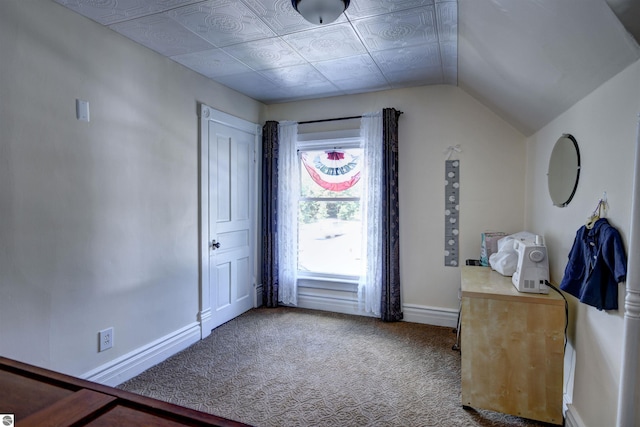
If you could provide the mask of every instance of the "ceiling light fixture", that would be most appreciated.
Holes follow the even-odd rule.
[[[308,22],[318,25],[328,24],[336,20],[348,7],[350,3],[350,0],[292,0],[292,4],[295,10],[299,12]]]

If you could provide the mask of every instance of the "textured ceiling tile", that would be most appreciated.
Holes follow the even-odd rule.
[[[349,7],[345,13],[351,19],[359,19],[365,17],[387,14],[392,12],[419,7],[429,6],[434,4],[434,0],[397,0],[393,1],[387,0],[355,0],[351,2]]]
[[[280,35],[314,28],[315,26],[307,21],[294,9],[290,0],[242,0],[247,4],[276,34]],[[342,17],[343,22],[346,19]]]
[[[393,13],[382,17],[367,18],[355,21],[354,25],[364,44],[370,51],[374,51],[412,46],[427,43],[432,43],[438,41],[435,19],[435,9],[432,5],[418,10],[410,10]]]
[[[360,93],[368,91],[378,91],[391,89],[392,87],[383,77],[381,81],[378,77],[370,78],[365,77],[360,79],[350,80],[343,80],[334,82],[335,86],[344,91],[345,93],[350,94]]]
[[[284,67],[306,63],[304,59],[299,55],[289,45],[279,38],[275,37],[273,38],[258,40],[248,43],[237,44],[223,49],[226,52],[250,67],[255,70],[261,70]]]
[[[436,67],[441,67],[438,44],[431,44],[431,45],[412,47],[400,49],[394,49],[385,51],[373,52],[371,54],[373,58],[381,69],[384,75],[387,76],[393,73],[409,70],[430,69]]]
[[[345,94],[350,95],[354,95],[359,93],[372,92],[377,92],[383,90],[388,90],[393,88],[390,84],[386,83],[381,85],[377,85],[366,81],[357,82],[347,87],[341,87],[342,82],[337,82],[336,86],[343,90]]]
[[[102,24],[107,25],[139,17],[162,12],[181,6],[197,2],[202,0],[53,0],[58,3]]]
[[[212,78],[234,74],[245,73],[253,71],[245,65],[218,48],[214,49],[181,55],[171,57],[173,60],[205,76]]]
[[[233,44],[275,36],[274,32],[263,22],[245,5],[241,2],[236,0],[219,0],[206,2],[173,10],[168,12],[172,18],[217,47],[223,47]]]
[[[351,56],[361,54],[366,52],[366,50],[349,24],[338,24],[334,25],[329,25],[302,32],[283,36],[283,39],[293,47],[304,58],[310,62],[314,62]]]
[[[457,43],[454,41],[446,41],[440,43],[440,51],[441,55],[442,63],[444,67],[457,67]]]
[[[115,24],[110,26],[111,29],[163,55],[167,56],[171,56],[204,50],[211,49],[211,45],[205,41],[184,28],[164,14],[159,14]]]
[[[156,51],[197,72],[263,102],[280,102],[349,93],[358,93],[416,84],[422,85],[431,82],[457,84],[457,0],[353,0],[348,10],[333,23],[325,26],[316,26],[307,22],[294,9],[290,0],[53,0],[98,22],[112,23],[111,28],[129,38]]]
[[[449,2],[437,3],[436,6],[436,12],[438,32],[439,41],[453,41],[457,40],[458,29],[457,22],[457,15],[458,11],[457,2],[447,1]]]
[[[287,95],[287,91],[279,87],[256,72],[250,72],[221,76],[215,80],[228,87],[255,99],[260,99],[266,102],[283,98]]]
[[[311,99],[344,95],[345,92],[335,87],[331,86],[324,87],[320,86],[299,86],[294,88],[288,89],[285,96],[277,100],[277,102],[287,102],[296,100]]]
[[[309,64],[295,66],[261,71],[260,74],[276,84],[276,85],[289,88],[299,86],[316,86],[332,87],[331,83],[318,71],[314,67]]]
[[[315,63],[312,65],[326,77],[326,78],[335,83],[342,82],[345,87],[351,84],[359,86],[358,81],[363,80],[367,80],[367,85],[374,83],[381,85],[387,83],[373,59],[367,54]]]

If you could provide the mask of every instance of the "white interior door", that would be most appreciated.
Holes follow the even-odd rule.
[[[255,305],[256,249],[256,148],[259,126],[203,106],[201,114],[201,192],[202,198],[201,237],[201,307],[200,316],[203,337],[208,335],[212,329],[244,313]]]

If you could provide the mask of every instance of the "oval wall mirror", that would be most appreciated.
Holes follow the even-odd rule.
[[[548,186],[550,196],[554,205],[559,207],[563,207],[567,206],[574,196],[578,184],[580,172],[580,153],[576,139],[571,134],[563,134],[557,141],[552,151],[549,163],[548,178]]]

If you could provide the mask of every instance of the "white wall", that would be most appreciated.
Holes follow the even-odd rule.
[[[0,222],[0,354],[77,376],[193,323],[198,311],[198,187],[197,106],[199,101],[252,122],[260,122],[263,105],[219,85],[50,1],[6,0],[0,1]],[[115,328],[115,348],[97,353],[97,331],[110,326]],[[89,100],[92,120],[86,124],[75,119],[75,98]]]
[[[461,164],[460,260],[479,257],[481,232],[491,230],[514,232],[521,231],[524,223],[524,196],[525,138],[500,118],[460,89],[452,86],[427,86],[348,96],[273,105],[267,107],[266,118],[270,120],[292,120],[301,121],[359,115],[391,106],[404,112],[399,121],[399,164],[401,271],[402,300],[405,306],[434,307],[458,310],[459,268],[444,267],[444,151],[448,146],[460,144],[463,151],[459,156]],[[347,127],[359,127],[359,121],[332,122],[321,125],[301,125],[299,129],[301,133]]]
[[[610,208],[608,214],[609,222],[619,230],[626,242],[629,237],[637,115],[640,111],[640,61],[613,78],[527,140],[527,182],[526,225],[537,232],[545,235],[549,251],[552,281],[560,283],[576,232],[595,208],[600,197],[606,191]],[[622,353],[624,302],[625,286],[619,286],[619,310],[606,312],[581,304],[571,296],[567,296],[570,302],[570,344],[568,348],[568,358],[575,356],[575,384],[568,383],[568,392],[573,401],[573,407],[587,427],[615,426]],[[580,148],[582,164],[579,184],[574,198],[566,208],[553,207],[548,194],[546,175],[550,153],[555,142],[562,133],[572,133],[576,138]]]

